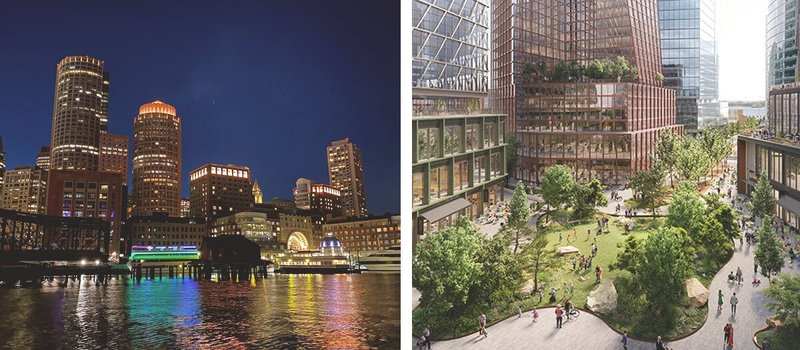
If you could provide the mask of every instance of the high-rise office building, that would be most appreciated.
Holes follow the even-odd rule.
[[[252,190],[254,198],[254,202],[255,204],[259,204],[263,203],[263,194],[257,181],[253,181],[253,188]]]
[[[295,204],[298,209],[311,210],[317,211],[324,214],[329,214],[334,217],[342,216],[341,191],[329,185],[319,183],[315,183],[311,180],[304,178],[299,178],[296,182],[296,186],[293,191]]]
[[[181,198],[181,210],[180,217],[184,218],[185,217],[190,217],[190,200],[187,198]]]
[[[718,61],[716,34],[716,0],[658,0],[661,47],[664,81],[664,86],[676,90],[676,122],[685,126],[685,132],[695,133],[712,126],[719,126],[727,122],[727,115],[721,115],[719,100]]]
[[[254,201],[249,168],[240,166],[230,165],[207,164],[190,172],[190,216],[204,221],[208,223],[217,218],[245,211],[253,207]]]
[[[569,166],[580,183],[596,178],[606,184],[626,184],[630,173],[650,168],[656,140],[668,128],[682,133],[682,126],[675,124],[675,91],[662,86],[662,68],[656,0],[568,0],[560,1],[538,0],[529,1],[499,0],[492,2],[493,93],[495,99],[513,121],[512,127],[520,143],[518,164],[514,178],[538,185],[547,167],[557,164]],[[621,56],[632,69],[621,74],[609,74],[604,65],[621,66]]]
[[[127,183],[128,162],[129,146],[129,139],[127,135],[117,135],[106,133],[101,133],[100,138],[100,146],[99,171],[117,173],[121,175],[123,185]]]
[[[766,88],[768,92],[772,87],[797,81],[798,49],[797,42],[798,34],[797,30],[798,12],[798,0],[769,0],[768,4],[766,45],[767,63],[767,71]]]
[[[363,217],[368,215],[365,186],[364,181],[364,170],[362,154],[360,149],[347,138],[342,140],[332,142],[331,146],[327,146],[327,153],[329,177],[329,182],[331,186],[341,191],[342,205],[343,215],[355,217]]]
[[[445,227],[463,216],[474,218],[482,215],[485,204],[502,198],[502,186],[506,175],[505,164],[505,144],[506,116],[491,112],[486,106],[489,88],[489,1],[416,0],[413,6],[412,62],[413,138],[413,183],[412,230],[415,244],[418,237]]]
[[[44,170],[50,170],[50,160],[51,150],[50,146],[42,146],[36,158],[36,166]]]
[[[36,167],[28,166],[23,167],[17,167],[5,173],[5,180],[0,191],[0,208],[15,211],[36,214],[45,214],[45,202],[47,178],[47,171]]]
[[[57,169],[97,171],[99,163],[100,139],[101,125],[107,124],[108,106],[108,76],[104,70],[104,62],[100,60],[86,56],[71,56],[63,59],[57,64],[51,142],[51,169]]]
[[[134,135],[132,197],[134,201],[134,216],[146,216],[156,212],[164,212],[173,217],[179,217],[181,212],[180,202],[181,180],[181,119],[177,116],[175,107],[160,101],[154,101],[140,106],[139,113],[134,119]]]

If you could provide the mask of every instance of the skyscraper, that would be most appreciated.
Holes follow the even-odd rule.
[[[173,106],[157,100],[140,106],[139,113],[134,119],[134,136],[132,198],[135,202],[133,214],[137,216],[149,215],[155,212],[165,212],[172,217],[179,217],[181,212],[180,200],[181,182],[181,120]]]
[[[727,122],[727,116],[720,115],[716,30],[716,0],[658,0],[660,34],[664,81],[664,86],[676,90],[676,99],[677,103],[676,116],[677,123],[684,125],[687,132],[693,133],[701,131],[707,127],[721,125]]]
[[[327,146],[327,153],[329,177],[329,181],[331,186],[341,191],[342,205],[343,215],[357,217],[364,217],[368,215],[364,182],[364,168],[361,150],[347,138],[342,140],[332,142],[331,146]]]
[[[69,56],[60,61],[57,65],[51,140],[51,169],[83,170],[98,171],[100,138],[101,125],[107,123],[108,107],[108,76],[104,70],[104,62],[100,60],[86,56]]]
[[[190,217],[203,220],[208,223],[217,218],[241,212],[253,207],[254,201],[252,190],[251,174],[249,168],[240,166],[230,165],[207,164],[190,172]]]
[[[662,87],[661,58],[656,0],[568,0],[560,1],[538,0],[529,1],[499,0],[492,2],[493,93],[495,102],[514,120],[512,127],[520,144],[516,178],[534,184],[540,183],[545,169],[553,164],[564,164],[571,168],[579,183],[597,179],[607,184],[626,184],[629,173],[650,168],[655,143],[661,133],[669,129],[681,131],[682,127],[675,124],[675,91]]]
[[[797,33],[798,7],[797,0],[769,0],[768,6],[766,47],[767,59],[767,92],[772,86],[797,82],[798,49],[797,45],[798,31]]]
[[[45,214],[45,201],[47,178],[47,171],[31,166],[25,166],[23,167],[17,167],[5,173],[5,181],[0,192],[0,208],[21,212],[36,214]]]
[[[317,211],[324,214],[329,214],[334,217],[342,216],[341,191],[331,186],[319,183],[315,183],[311,180],[304,178],[299,178],[296,182],[296,186],[293,191],[295,204],[298,209],[311,210]]]
[[[259,204],[263,203],[263,194],[257,181],[253,181],[253,188],[252,190],[254,198],[254,202],[255,204]]]
[[[128,161],[129,147],[129,139],[127,135],[117,135],[104,132],[100,136],[100,146],[99,171],[117,173],[121,175],[122,183],[127,184]]]
[[[50,146],[42,146],[36,158],[36,166],[44,170],[50,170],[50,160],[51,150]]]

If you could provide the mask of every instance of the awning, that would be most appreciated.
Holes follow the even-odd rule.
[[[434,223],[461,210],[470,206],[471,204],[469,201],[460,197],[443,205],[437,207],[428,211],[421,213],[420,216],[426,219],[429,223]]]
[[[798,201],[786,195],[784,195],[779,198],[778,203],[780,206],[792,212],[796,215],[800,215],[800,201]]]

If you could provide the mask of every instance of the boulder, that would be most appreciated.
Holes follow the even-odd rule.
[[[769,316],[766,320],[766,322],[769,326],[774,328],[779,327],[783,324],[782,323],[779,319],[778,320],[776,315],[771,315],[773,316]]]
[[[686,289],[687,297],[692,307],[697,308],[701,307],[708,302],[709,294],[709,290],[703,286],[703,285],[697,278],[692,278],[685,281],[685,285]]]
[[[557,247],[556,252],[560,255],[573,254],[581,252],[579,250],[579,249],[573,246],[563,246],[558,248]]]
[[[616,309],[617,305],[617,292],[613,282],[607,280],[604,282],[597,288],[590,293],[587,299],[587,307],[594,312],[603,313],[608,313]]]

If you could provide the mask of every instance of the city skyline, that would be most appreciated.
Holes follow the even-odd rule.
[[[296,178],[303,177],[322,182],[327,179],[326,148],[330,142],[348,137],[363,150],[367,191],[387,194],[370,201],[370,213],[400,212],[400,166],[393,160],[399,156],[399,130],[385,127],[387,121],[399,119],[399,84],[386,82],[399,82],[399,46],[370,45],[398,27],[375,23],[369,33],[359,31],[363,23],[331,26],[335,14],[346,10],[337,6],[322,4],[302,11],[316,20],[286,36],[282,28],[290,23],[276,14],[297,9],[288,4],[275,4],[280,10],[262,11],[263,4],[249,4],[230,9],[220,4],[199,4],[193,18],[174,21],[172,30],[156,33],[125,24],[124,19],[136,17],[139,12],[123,5],[99,11],[85,5],[38,12],[36,5],[3,5],[4,13],[36,12],[44,24],[13,40],[40,41],[39,49],[2,55],[1,63],[19,67],[10,79],[21,83],[0,97],[7,107],[3,129],[15,132],[2,132],[8,169],[35,164],[38,150],[49,142],[52,117],[53,69],[60,60],[69,55],[87,55],[105,61],[104,71],[111,74],[108,126],[109,133],[126,135],[133,141],[133,120],[140,105],[158,99],[175,106],[180,112],[183,126],[182,197],[188,197],[188,171],[207,163],[248,165],[263,191],[265,199],[274,197],[291,198]],[[76,38],[52,29],[64,24],[65,18],[55,16],[60,10],[83,19],[103,11],[104,15],[93,23],[76,23],[76,30],[100,25],[108,30],[90,38]],[[162,27],[165,18],[177,18],[180,7],[167,5],[145,20]],[[349,42],[354,39],[370,48],[367,56]],[[396,13],[398,4],[387,4],[374,10]],[[9,17],[0,27],[24,25]],[[123,35],[131,40],[121,43],[108,38]],[[268,14],[273,20],[252,16],[255,12]],[[206,43],[195,41],[208,31]],[[338,43],[347,50],[331,50]],[[347,89],[337,88],[342,83],[349,84]],[[212,22],[200,27],[204,19]],[[144,46],[130,45],[141,41]]]

